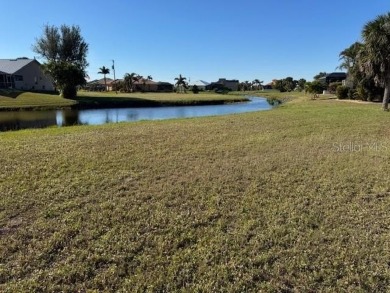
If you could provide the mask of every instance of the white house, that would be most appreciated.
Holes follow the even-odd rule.
[[[10,59],[0,59],[0,88],[8,88],[20,90],[28,90],[51,91],[55,90],[52,78],[44,73],[39,62],[34,59],[30,59],[23,57],[24,58]]]

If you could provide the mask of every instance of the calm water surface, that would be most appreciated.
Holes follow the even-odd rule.
[[[265,98],[251,97],[249,102],[236,103],[219,105],[195,106],[180,106],[158,107],[127,108],[107,109],[81,110],[61,110],[39,111],[22,111],[0,112],[0,131],[14,130],[30,128],[43,128],[52,126],[87,125],[98,125],[102,124],[146,120],[158,120],[178,118],[184,118],[221,115],[267,110],[272,108]]]

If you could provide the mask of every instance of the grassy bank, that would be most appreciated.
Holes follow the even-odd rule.
[[[271,111],[218,117],[94,126],[85,126],[0,133],[0,236],[0,292],[60,291],[71,292],[93,290],[99,291],[146,292],[202,291],[207,292],[341,292],[384,292],[390,287],[390,175],[390,130],[386,126],[390,117],[377,106],[324,100],[311,101],[307,98],[296,99]]]
[[[41,93],[29,92],[25,92],[5,90],[0,90],[0,111],[3,110],[35,109],[42,109],[40,108],[51,109],[58,108],[69,107],[77,103],[71,100],[67,100],[62,98],[56,94]]]
[[[168,106],[173,105],[177,106],[186,105],[205,105],[220,104],[247,100],[244,97],[236,94],[224,95],[212,93],[206,93],[194,94],[190,92],[185,94],[167,93],[132,93],[134,94],[121,93],[117,94],[112,92],[86,92],[80,91],[74,100],[64,99],[57,95],[42,93],[8,91],[0,90],[0,110],[11,110],[28,109],[32,110],[47,109],[70,107],[75,108],[86,108],[90,109],[97,108],[112,108],[158,106]]]

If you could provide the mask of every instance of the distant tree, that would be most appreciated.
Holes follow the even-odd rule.
[[[279,80],[276,81],[274,87],[274,88],[279,90],[280,92],[284,92],[288,91],[289,92],[295,89],[298,82],[291,77],[287,77],[287,78]]]
[[[186,78],[184,77],[180,74],[178,78],[177,76],[174,80],[176,81],[175,85],[177,89],[177,92],[180,93],[185,92],[185,90],[187,87]]]
[[[303,91],[305,89],[306,79],[301,78],[301,80],[300,78],[297,82],[297,86],[299,91]]]
[[[317,80],[312,81],[314,82],[306,82],[305,86],[305,91],[308,93],[313,94],[312,98],[314,99],[318,97],[318,94],[322,93],[322,91],[326,88],[324,85],[324,84]]]
[[[360,70],[368,76],[372,77],[377,84],[384,88],[384,91],[382,103],[382,110],[388,111],[389,98],[390,94],[390,13],[379,16],[374,20],[367,23],[363,28],[362,34],[364,45],[361,49],[359,55],[360,61]]]
[[[88,46],[81,34],[81,29],[77,26],[71,26],[63,25],[60,27],[46,25],[43,31],[43,35],[37,39],[35,45],[33,45],[33,51],[40,55],[45,60],[43,64],[44,71],[51,75],[54,80],[55,85],[59,90],[62,97],[71,99],[77,96],[77,86],[84,85],[86,82],[86,68],[88,65],[86,58],[88,51]]]
[[[285,92],[286,90],[284,86],[283,81],[281,78],[280,80],[276,80],[274,84],[273,88],[279,90],[281,92]]]
[[[154,78],[150,75],[148,75],[146,79],[148,80],[146,81],[152,81],[153,79]],[[148,84],[148,89],[150,92],[150,84]]]
[[[288,78],[285,78],[283,82],[284,82],[284,85],[287,91],[289,92],[295,89],[297,84],[297,81],[295,80],[291,77],[286,77]]]
[[[245,92],[246,91],[250,90],[252,86],[251,82],[250,82],[247,80],[243,82],[243,87]]]
[[[263,81],[258,80],[260,79],[256,79],[254,80],[253,80],[252,84],[254,85],[257,90],[258,90],[262,89],[262,85]]]
[[[106,75],[110,73],[110,69],[105,67],[104,65],[103,67],[99,68],[100,72],[99,70],[98,74],[103,74],[104,76],[105,90],[107,91]]]
[[[199,89],[197,85],[193,85],[192,90],[192,91],[194,94],[198,94],[199,93]]]
[[[139,80],[139,75],[135,73],[130,73],[132,74],[126,73],[124,77],[125,91],[128,92],[133,92],[134,90],[134,83]]]
[[[320,72],[320,73],[314,76],[314,80],[317,80],[321,78],[322,77],[324,77],[328,74],[325,72]]]

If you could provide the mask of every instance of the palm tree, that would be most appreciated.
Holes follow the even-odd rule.
[[[359,53],[360,58],[360,70],[369,76],[373,77],[375,82],[383,87],[384,87],[384,92],[382,104],[382,110],[388,111],[389,98],[390,92],[390,13],[378,16],[375,20],[369,22],[363,27],[362,36],[364,44]]]
[[[252,89],[251,88],[251,84],[247,79],[245,82],[244,80],[245,87],[245,91]]]
[[[256,79],[252,81],[253,85],[255,85],[257,89],[258,90],[263,87],[262,86],[263,81],[258,80],[260,79]]]
[[[357,62],[357,57],[359,52],[363,45],[359,42],[355,42],[354,44],[340,52],[339,56],[340,58],[339,60],[343,62],[337,67],[340,69],[345,69],[349,71]]]
[[[178,78],[177,76],[174,80],[176,81],[176,84],[175,84],[177,88],[178,88],[180,93],[181,93],[185,90],[182,90],[187,87],[185,80],[187,79],[180,74]]]
[[[148,80],[146,81],[152,81],[153,79],[151,75],[148,75],[146,79]],[[148,83],[148,89],[150,92],[150,83]]]
[[[342,51],[339,55],[339,59],[342,63],[337,67],[342,70],[344,69],[347,70],[348,76],[347,75],[347,80],[349,80],[355,84],[359,79],[363,79],[361,77],[361,72],[359,72],[358,59],[361,48],[362,49],[363,45],[362,43],[356,42],[354,44]]]
[[[138,81],[140,78],[140,76],[138,74],[134,73],[128,74],[130,73],[126,73],[124,77],[125,86],[125,90],[128,92],[133,92],[133,90],[134,82]]]
[[[110,69],[105,67],[104,65],[103,67],[99,68],[100,72],[99,70],[98,74],[103,74],[104,76],[105,90],[107,91],[106,77],[107,76],[105,75],[110,73]]]

